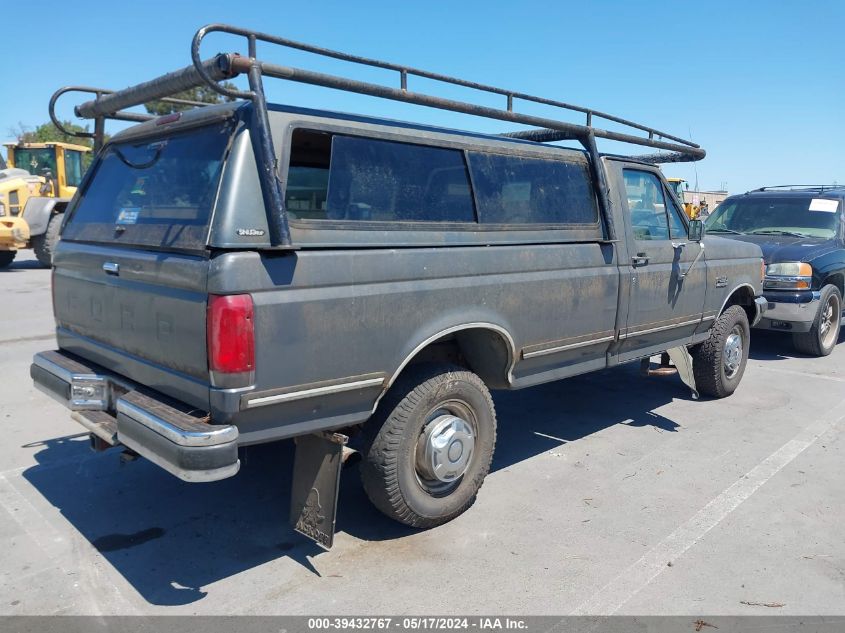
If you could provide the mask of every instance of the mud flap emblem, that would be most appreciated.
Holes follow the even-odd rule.
[[[315,488],[312,488],[305,503],[305,505],[295,524],[294,529],[303,534],[322,544],[329,541],[328,547],[330,547],[331,536],[325,532],[324,524],[325,520],[325,515],[321,513],[322,508],[320,501],[319,491]]]
[[[348,440],[346,436],[335,433],[319,433],[296,438],[296,449],[291,497],[291,524],[295,531],[313,540],[324,549],[332,548],[335,527],[343,449]]]

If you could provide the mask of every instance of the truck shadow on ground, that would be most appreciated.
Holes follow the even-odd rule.
[[[44,267],[36,260],[25,260],[23,261],[17,261],[4,268],[0,268],[0,273],[10,273],[19,272],[27,270],[44,270]]]
[[[151,605],[185,605],[204,599],[207,585],[284,556],[291,558],[319,576],[309,559],[323,551],[292,531],[287,522],[294,444],[286,442],[244,449],[241,472],[234,478],[212,483],[187,485],[145,460],[123,463],[116,448],[103,453],[90,453],[84,434],[44,441],[36,457],[39,464],[25,471],[23,477],[59,511]],[[500,470],[544,452],[581,439],[616,424],[667,431],[678,431],[679,425],[653,411],[676,398],[689,398],[689,393],[677,377],[646,379],[639,376],[636,366],[627,366],[520,391],[495,393],[499,425],[498,442],[492,470]],[[337,530],[364,540],[391,540],[416,531],[385,518],[368,501],[358,478],[357,465],[343,470]]]
[[[756,360],[784,360],[794,358],[812,358],[809,356],[796,350],[792,343],[792,335],[788,333],[756,329],[752,331],[749,358]],[[845,343],[845,325],[842,326],[837,344]]]

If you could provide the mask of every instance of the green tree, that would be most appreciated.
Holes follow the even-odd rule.
[[[234,101],[233,98],[222,95],[214,90],[210,86],[203,85],[171,95],[174,98],[193,101],[209,104],[215,104]],[[158,101],[154,101],[144,105],[148,113],[159,116],[169,114],[176,112],[188,110],[194,107],[190,105],[175,104]],[[233,90],[238,89],[232,82],[223,82],[221,85],[226,88]]]
[[[16,138],[18,143],[31,143],[62,142],[75,144],[93,148],[93,139],[84,137],[78,137],[61,132],[51,121],[35,127],[34,129],[21,123],[15,128],[9,130],[10,134]],[[67,130],[73,132],[89,132],[89,127],[62,120],[62,126]],[[87,152],[82,155],[82,168],[86,170],[93,160],[93,152]],[[105,141],[109,140],[109,135],[105,134]]]
[[[89,138],[73,136],[62,132],[51,122],[47,122],[38,126],[33,129],[21,123],[10,131],[12,135],[16,137],[19,143],[28,143],[61,142],[72,143],[89,147],[93,147],[93,140]],[[89,132],[88,126],[83,126],[67,121],[62,121],[62,126],[66,129],[73,132]]]

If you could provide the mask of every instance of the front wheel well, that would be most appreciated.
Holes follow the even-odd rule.
[[[841,272],[829,274],[824,280],[822,286],[826,285],[831,284],[838,288],[841,295],[845,296],[845,275]]]
[[[743,308],[747,315],[749,323],[753,322],[756,316],[755,298],[755,294],[752,288],[748,285],[744,285],[734,290],[728,298],[725,303],[720,314],[732,306],[737,305]]]

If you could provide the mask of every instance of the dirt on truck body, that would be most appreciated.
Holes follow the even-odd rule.
[[[102,92],[76,109],[102,129],[103,119],[126,117],[125,109],[206,82],[226,92],[216,81],[246,72],[251,88],[232,104],[203,107],[141,123],[112,137],[99,153],[66,217],[55,258],[54,296],[58,349],[36,355],[31,374],[39,387],[68,406],[101,448],[121,444],[188,482],[232,477],[239,469],[238,447],[297,437],[291,519],[296,529],[327,547],[332,543],[341,461],[351,448],[360,452],[363,485],[373,503],[388,516],[412,526],[432,527],[455,517],[471,506],[491,464],[497,423],[490,390],[522,388],[668,352],[693,392],[720,398],[736,390],[744,371],[751,327],[762,315],[760,248],[703,234],[701,223],[687,218],[656,164],[664,160],[697,160],[705,154],[698,146],[647,127],[586,109],[588,126],[516,114],[512,100],[538,98],[471,83],[473,88],[506,96],[509,109],[495,109],[407,91],[409,75],[462,85],[468,82],[219,25],[201,29],[195,38],[194,66],[117,93]],[[285,78],[534,126],[504,135],[485,135],[362,116],[265,104],[262,77]],[[199,58],[200,40],[212,30],[398,70],[401,84],[397,89],[267,64],[254,57],[223,55],[204,61]],[[601,155],[595,138],[612,138],[661,151],[640,158]],[[637,136],[592,127],[594,116],[628,125]],[[576,140],[581,149],[550,145],[560,139]]]

